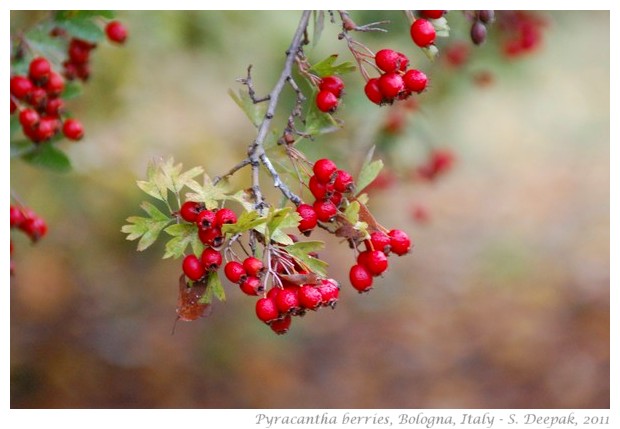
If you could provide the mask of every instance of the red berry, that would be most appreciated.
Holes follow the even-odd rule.
[[[321,293],[318,288],[312,285],[303,285],[299,288],[298,295],[299,302],[302,307],[306,309],[314,310],[321,305],[322,301],[322,297]]]
[[[256,303],[256,313],[258,318],[262,321],[266,323],[270,323],[276,320],[280,315],[275,303],[273,299],[267,297],[265,298],[260,298]]]
[[[121,22],[117,21],[111,21],[106,25],[105,30],[107,36],[110,41],[121,44],[124,43],[127,38],[128,33],[126,28]]]
[[[47,93],[49,97],[57,97],[61,95],[64,89],[64,80],[61,75],[52,71],[49,76],[47,82],[45,83],[44,88]]]
[[[303,233],[309,232],[315,228],[317,224],[317,215],[313,207],[307,204],[300,204],[297,208],[297,213],[300,215],[301,219],[297,228]]]
[[[361,253],[358,257],[358,264],[364,266],[373,276],[377,276],[381,274],[386,270],[388,266],[388,262],[387,257],[382,251],[378,250],[372,251],[366,251]]]
[[[36,242],[46,234],[47,230],[47,226],[44,220],[37,216],[28,216],[22,223],[19,227],[24,232],[30,237],[32,241]]]
[[[196,223],[201,230],[205,230],[209,229],[215,225],[216,213],[208,209],[204,209],[198,213],[196,219]]]
[[[15,102],[14,103],[13,98],[11,98],[10,101],[10,114],[12,115],[17,110],[17,106]]]
[[[79,64],[83,64],[88,62],[90,57],[90,52],[93,48],[95,46],[86,41],[79,39],[73,38],[70,42],[68,49],[68,53],[71,64],[72,62],[77,70]]]
[[[211,248],[205,248],[201,256],[201,261],[205,268],[209,271],[215,271],[219,268],[222,263],[222,256],[220,252]]]
[[[286,316],[280,319],[274,321],[270,323],[270,327],[276,334],[281,335],[287,333],[290,327],[292,321],[292,317],[290,315],[286,315]]]
[[[314,174],[319,182],[325,184],[331,181],[332,177],[337,170],[337,167],[335,163],[329,159],[318,159],[313,166],[313,170]]]
[[[426,89],[427,84],[428,80],[426,74],[418,70],[412,69],[404,73],[403,80],[405,85],[408,90],[414,92],[420,93]]]
[[[48,97],[47,92],[43,88],[34,86],[30,93],[28,101],[32,106],[38,109],[44,108]]]
[[[389,72],[391,73],[386,73],[381,76],[378,81],[378,85],[383,98],[390,100],[396,98],[405,89],[403,79],[399,73],[393,72]]]
[[[84,133],[82,125],[79,121],[75,119],[70,118],[66,119],[63,125],[63,133],[68,139],[75,140],[79,140],[83,137]]]
[[[21,209],[15,206],[11,205],[10,208],[10,227],[19,227],[23,222],[26,218],[24,214]]]
[[[212,228],[204,229],[198,228],[198,235],[201,242],[211,247],[215,248],[219,248],[224,242],[224,237],[220,228]]]
[[[274,304],[277,296],[282,289],[281,287],[273,286],[267,293],[267,298],[274,300]]]
[[[23,128],[31,128],[35,126],[35,125],[39,123],[40,117],[38,113],[34,109],[28,108],[22,110],[19,114],[19,121]]]
[[[399,65],[398,70],[405,72],[407,68],[409,64],[409,60],[408,59],[404,54],[399,52],[398,54],[399,58],[399,62],[400,66]]]
[[[55,118],[45,117],[41,117],[38,126],[34,127],[34,131],[35,141],[39,142],[47,140],[54,136],[59,129],[59,121]]]
[[[374,231],[374,232],[370,234],[370,238],[372,245],[373,249],[380,251],[386,254],[389,253],[389,246],[391,242],[390,237],[386,234],[382,232],[378,231]],[[388,246],[387,251],[385,250]]]
[[[401,59],[399,53],[391,49],[382,49],[375,54],[375,62],[377,66],[380,69],[385,72],[391,72],[395,71],[400,68],[400,61]]]
[[[259,277],[259,275],[263,270],[264,266],[262,260],[252,256],[246,258],[243,262],[243,266],[247,274],[251,276]]]
[[[409,250],[411,246],[411,242],[408,236],[404,231],[400,230],[391,230],[388,234],[391,240],[390,243],[391,251],[400,256],[406,254]]]
[[[332,195],[334,191],[334,187],[333,184],[327,183],[321,183],[317,177],[313,175],[310,177],[308,185],[309,189],[313,195],[317,199],[329,199]]]
[[[339,293],[340,287],[338,283],[333,279],[325,279],[321,281],[321,284],[317,286],[317,288],[321,294],[321,302],[323,306],[330,306],[334,308],[338,300]]]
[[[438,19],[442,17],[446,11],[442,10],[421,10],[420,13],[423,16],[428,19]]]
[[[215,225],[220,227],[226,224],[233,224],[237,222],[237,218],[236,213],[232,210],[227,208],[223,208],[218,210],[215,214]]]
[[[240,262],[236,261],[230,261],[225,265],[224,270],[225,275],[230,282],[234,283],[238,283],[245,279],[247,276],[246,272],[243,266]]]
[[[29,65],[29,76],[32,81],[38,82],[42,82],[46,80],[49,76],[51,72],[51,66],[48,60],[42,57],[37,57],[32,60]]]
[[[384,99],[383,95],[379,87],[378,83],[379,79],[377,78],[370,78],[366,84],[364,90],[367,97],[370,101],[376,104],[380,104],[383,103]]]
[[[335,204],[329,200],[325,201],[318,200],[312,205],[316,213],[318,220],[322,222],[332,222],[337,214],[338,210]]]
[[[410,28],[410,34],[415,44],[421,47],[427,47],[431,45],[435,40],[436,34],[434,27],[432,23],[424,19],[419,18],[413,23]]]
[[[206,273],[205,267],[195,255],[191,254],[185,257],[182,264],[183,271],[187,277],[194,281],[200,280]]]
[[[11,78],[10,83],[10,93],[18,99],[22,100],[28,98],[34,88],[34,84],[27,78],[23,76],[17,75]]]
[[[333,192],[329,200],[330,201],[337,207],[339,207],[343,197],[342,198],[342,193],[338,192]]]
[[[322,78],[319,86],[319,91],[327,91],[331,92],[338,98],[340,98],[342,94],[344,88],[344,84],[342,80],[337,76],[327,76]]]
[[[297,291],[297,287],[293,288],[285,288],[281,289],[275,298],[275,302],[279,312],[283,314],[296,313],[300,310],[300,305]]]
[[[263,289],[260,279],[257,277],[252,276],[248,276],[243,279],[240,283],[240,288],[242,291],[244,293],[251,296],[257,296]]]
[[[360,292],[365,292],[371,289],[373,281],[372,275],[368,269],[362,265],[357,264],[352,266],[350,270],[349,277],[351,283],[354,288]]]
[[[319,110],[326,113],[333,113],[336,109],[338,107],[339,101],[338,97],[332,92],[327,90],[322,90],[317,93],[316,100],[316,104]]]
[[[64,103],[63,99],[59,98],[53,98],[48,101],[46,107],[46,113],[48,116],[58,118],[62,112],[64,108]]]
[[[338,192],[342,193],[346,193],[351,192],[354,188],[353,177],[347,171],[343,170],[337,170],[336,174],[336,178],[334,184],[334,189]]]
[[[179,214],[183,220],[192,223],[196,222],[197,217],[200,212],[204,210],[204,206],[198,202],[190,201],[185,201],[182,205],[179,211]]]

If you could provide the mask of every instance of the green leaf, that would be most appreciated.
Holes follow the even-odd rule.
[[[305,242],[298,242],[288,246],[285,249],[290,255],[305,265],[313,272],[322,277],[327,276],[327,268],[328,264],[324,261],[309,255],[309,253],[314,252],[324,247],[324,243],[319,241],[309,241]]]
[[[219,206],[219,202],[228,198],[224,189],[228,186],[225,182],[220,181],[215,186],[211,180],[205,173],[204,178],[204,182],[202,186],[197,182],[189,179],[186,184],[193,192],[188,192],[186,195],[186,200],[200,202],[204,203],[206,208],[211,209],[217,208]]]
[[[325,134],[339,130],[341,127],[331,114],[325,113],[319,110],[315,102],[311,103],[308,103],[308,108],[305,119],[306,124],[305,133],[311,135]],[[310,99],[315,99],[317,91],[315,89],[312,94]]]
[[[318,11],[314,9],[313,14],[313,36],[312,45],[313,47],[317,45],[324,28],[324,19],[325,15],[323,10]]]
[[[66,100],[75,98],[82,94],[82,86],[79,84],[75,82],[65,82],[65,86],[62,94],[62,98]]]
[[[236,223],[232,224],[227,224],[222,226],[222,232],[226,234],[234,235],[240,233],[256,228],[258,226],[266,223],[268,219],[266,216],[262,217],[260,215],[257,211],[252,210],[243,212],[238,218]]]
[[[267,223],[267,229],[272,233],[279,229],[283,229],[297,227],[301,219],[301,218],[297,212],[292,212],[291,214],[292,208],[290,207],[284,207],[284,208],[272,210],[269,215],[269,219]]]
[[[145,201],[141,204],[141,208],[150,216],[148,217],[132,216],[127,219],[128,224],[121,227],[121,232],[128,233],[127,240],[134,240],[140,238],[137,248],[138,251],[142,251],[151,246],[156,240],[161,232],[172,220],[150,203]]]
[[[421,48],[424,53],[428,59],[432,62],[434,61],[439,51],[437,47],[434,45],[430,45],[429,47]]]
[[[108,19],[113,19],[115,16],[115,12],[110,10],[62,10],[56,12],[55,20],[60,21],[75,19],[83,19],[95,17],[100,17]]]
[[[193,187],[200,186],[192,179],[203,172],[202,167],[195,167],[181,174],[183,166],[181,163],[175,165],[172,157],[166,160],[160,158],[150,161],[147,167],[147,181],[137,181],[137,185],[147,194],[162,201],[167,201],[168,195],[168,190],[178,195],[184,186]]]
[[[22,129],[21,125],[19,121],[19,114],[15,114],[10,116],[10,136],[11,138]]]
[[[166,243],[164,257],[162,258],[166,259],[171,257],[176,259],[182,257],[184,254],[188,245],[191,245],[193,254],[200,255],[204,247],[201,242],[197,233],[197,226],[194,224],[174,224],[167,227],[164,231],[174,237]]]
[[[308,70],[320,77],[335,75],[340,75],[352,72],[356,70],[356,66],[349,62],[344,62],[334,66],[334,64],[338,56],[337,54],[333,54],[323,60],[316,63]]]
[[[33,150],[24,154],[22,159],[31,164],[58,172],[66,172],[71,170],[71,162],[65,153],[53,146],[51,142],[46,143],[42,143]]]
[[[294,242],[290,236],[279,228],[271,233],[271,235],[270,239],[275,242],[286,246],[294,244]]]
[[[363,165],[356,182],[356,186],[358,190],[358,193],[362,191],[376,179],[383,167],[383,160],[377,160],[369,163],[366,163]]]
[[[251,192],[247,190],[239,190],[238,192],[232,195],[228,196],[228,199],[235,201],[242,205],[246,211],[254,211],[255,206],[255,202],[253,196]]]
[[[246,90],[241,89],[236,93],[231,89],[229,89],[228,93],[233,100],[242,110],[250,120],[255,127],[258,127],[262,122],[265,116],[267,109],[267,103],[255,103]]]
[[[55,23],[49,21],[36,26],[26,32],[24,36],[30,49],[40,55],[49,58],[63,58],[66,53],[67,42],[61,38],[52,38],[49,34]]]
[[[72,19],[66,20],[58,21],[58,26],[66,30],[71,36],[94,43],[100,42],[104,37],[104,33],[101,27],[88,18],[81,19]]]
[[[22,156],[35,150],[36,146],[32,141],[24,139],[20,140],[12,141],[10,143],[10,154],[11,158]]]
[[[359,218],[359,214],[360,206],[359,202],[355,201],[351,202],[346,208],[344,212],[344,216],[349,222],[350,223],[354,225],[358,222]]]
[[[225,291],[220,280],[218,273],[215,271],[209,273],[207,281],[207,290],[211,293],[220,301],[225,301],[226,297],[225,295]]]

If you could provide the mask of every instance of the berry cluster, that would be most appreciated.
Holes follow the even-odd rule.
[[[431,152],[429,157],[425,163],[417,167],[416,174],[419,178],[430,181],[434,180],[440,175],[450,170],[454,162],[454,156],[453,152],[447,149],[433,149]]]
[[[327,76],[322,78],[319,84],[319,91],[316,97],[316,105],[319,110],[326,113],[333,113],[338,107],[344,88],[344,82],[337,76],[331,75],[333,76]]]
[[[479,45],[483,43],[486,39],[487,33],[487,25],[494,21],[495,15],[493,10],[482,10],[474,12],[474,19],[470,31],[470,36],[472,41],[475,45]]]
[[[378,78],[372,78],[367,81],[364,90],[366,95],[369,100],[376,104],[390,104],[397,100],[402,100],[407,99],[413,93],[420,93],[426,89],[428,82],[426,74],[419,70],[415,69],[407,69],[409,62],[408,58],[402,53],[389,49],[382,49],[375,54],[375,61],[377,68],[383,72]]]
[[[351,267],[349,274],[349,278],[352,285],[357,291],[361,293],[369,291],[372,287],[374,277],[382,275],[388,269],[388,261],[387,257],[392,253],[400,256],[409,252],[411,245],[411,241],[407,234],[403,231],[394,229],[386,233],[382,231],[375,231],[370,234],[370,238],[364,241],[366,250],[358,254],[356,264]]]
[[[30,238],[32,242],[36,242],[44,236],[47,232],[47,223],[31,209],[14,205],[10,205],[10,225],[11,229],[16,228],[26,234]],[[10,245],[11,251],[11,257],[13,252],[13,243],[11,239]],[[11,259],[11,274],[13,274],[13,262]]]
[[[52,69],[50,62],[45,57],[36,57],[29,63],[28,76],[18,75],[12,76],[10,80],[11,104],[11,115],[19,110],[19,120],[24,134],[36,144],[50,139],[62,131],[65,136],[72,140],[80,140],[83,136],[83,129],[81,124],[78,120],[71,118],[62,119],[64,106],[64,101],[61,96],[64,89],[64,79]]]
[[[504,54],[509,57],[517,57],[532,51],[538,47],[542,41],[542,28],[546,25],[546,21],[539,16],[531,12],[521,11],[507,12],[498,15],[499,28],[503,35],[502,45]]]

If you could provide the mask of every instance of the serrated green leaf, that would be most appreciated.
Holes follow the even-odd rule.
[[[155,206],[147,201],[143,201],[140,206],[150,217],[152,219],[156,221],[168,221],[172,218],[162,212]]]
[[[225,301],[226,299],[225,291],[222,285],[221,281],[217,272],[214,271],[209,273],[207,280],[207,291],[212,294],[220,301]]]
[[[310,252],[315,252],[323,247],[325,243],[318,241],[309,241],[305,242],[298,242],[288,246],[285,249],[291,256],[303,264],[307,266],[310,271],[313,272],[322,277],[327,276],[327,268],[328,264],[324,261],[309,255]]]
[[[243,206],[244,209],[249,212],[254,211],[255,203],[251,192],[247,190],[241,190],[236,193],[232,195],[228,196],[228,199],[235,201]]]
[[[62,10],[56,12],[55,16],[55,20],[60,21],[68,20],[73,19],[84,19],[96,17],[100,17],[108,19],[113,19],[115,16],[115,12],[110,10]]]
[[[121,232],[128,234],[127,240],[133,240],[140,238],[137,248],[138,251],[142,251],[151,246],[156,241],[161,231],[173,220],[164,214],[150,203],[145,201],[141,204],[141,208],[150,216],[148,217],[132,216],[127,219],[128,224],[121,227]]]
[[[193,254],[199,255],[204,247],[200,241],[197,231],[197,226],[194,224],[189,224],[181,223],[171,225],[164,229],[165,232],[174,237],[166,243],[165,250],[164,259],[171,258],[171,257],[177,259],[184,255],[188,245],[191,245]]]
[[[101,27],[96,24],[89,18],[82,18],[76,19],[72,18],[72,19],[57,21],[58,26],[66,30],[71,36],[93,43],[97,43],[104,39],[104,33]]]
[[[137,185],[147,194],[162,201],[168,202],[168,190],[178,195],[185,186],[192,188],[200,187],[201,186],[192,179],[203,172],[202,167],[195,167],[187,171],[182,173],[183,165],[179,163],[175,165],[173,157],[166,160],[160,159],[151,160],[147,166],[147,181],[137,181]]]
[[[10,141],[10,154],[11,158],[22,156],[35,150],[36,146],[32,141],[24,139],[20,140]]]
[[[242,110],[250,120],[255,127],[258,127],[264,119],[267,108],[267,103],[254,103],[248,92],[241,88],[237,93],[229,88],[228,93],[233,100]]]
[[[366,163],[363,165],[356,182],[356,186],[358,190],[358,193],[362,191],[376,179],[383,167],[383,160],[377,160],[369,163]]]
[[[272,233],[279,229],[284,229],[288,228],[297,227],[301,218],[297,212],[292,212],[292,207],[284,207],[284,208],[272,210],[269,215],[269,219],[267,223],[267,229]]]
[[[321,77],[329,76],[334,75],[340,75],[352,72],[356,70],[356,66],[350,62],[347,61],[334,66],[334,64],[337,59],[338,55],[334,54],[314,64],[309,70],[311,72]]]
[[[347,220],[350,223],[354,225],[358,222],[359,218],[359,214],[360,206],[359,202],[355,201],[352,201],[346,208],[344,212],[344,216]]]
[[[186,182],[187,187],[194,191],[186,193],[186,200],[194,201],[203,203],[207,209],[213,209],[219,207],[219,202],[229,198],[226,194],[225,189],[227,185],[221,181],[214,185],[211,179],[205,174],[204,177],[203,185],[201,185],[197,182],[192,180]]]
[[[22,159],[30,164],[49,169],[58,172],[66,172],[71,170],[71,162],[65,153],[53,146],[51,142],[43,143],[39,145],[33,150],[23,155]]]
[[[287,252],[291,253],[291,251],[296,252],[302,252],[307,254],[313,252],[317,252],[325,247],[325,243],[321,241],[299,241],[291,245],[286,247]]]
[[[317,45],[324,28],[324,19],[325,15],[323,10],[313,10],[313,36],[312,45],[313,47]]]
[[[76,82],[65,82],[65,86],[62,94],[62,98],[66,100],[72,99],[78,97],[82,92],[82,86]]]
[[[238,218],[236,223],[232,224],[227,224],[222,226],[222,232],[226,234],[234,235],[238,233],[242,233],[250,230],[255,228],[260,225],[267,223],[267,217],[261,217],[257,211],[252,210],[243,212]]]
[[[294,244],[294,242],[290,236],[279,228],[271,233],[271,235],[270,239],[275,242],[286,246]]]
[[[339,130],[341,127],[331,114],[325,113],[319,110],[316,104],[317,103],[308,103],[308,108],[305,119],[306,126],[304,133],[312,136],[322,134],[333,132]],[[311,99],[315,100],[317,91],[315,89],[312,94]]]

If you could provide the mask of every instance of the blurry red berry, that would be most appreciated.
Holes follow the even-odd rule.
[[[117,21],[111,21],[106,25],[105,30],[107,36],[110,41],[121,44],[124,43],[128,36],[128,32],[125,26],[121,22]]]
[[[66,119],[63,125],[63,133],[68,139],[77,141],[83,138],[84,134],[83,126],[78,120],[71,118]]]

